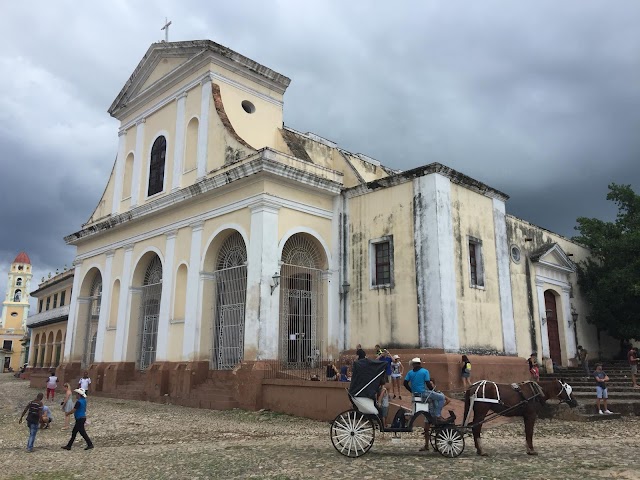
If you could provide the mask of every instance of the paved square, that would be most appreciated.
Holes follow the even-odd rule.
[[[28,431],[25,425],[18,425],[19,416],[27,402],[36,395],[37,390],[28,388],[28,382],[16,380],[9,374],[0,374],[0,479],[34,478],[45,479],[87,478],[96,479],[133,478],[176,479],[217,478],[231,479],[242,478],[297,479],[307,478],[408,479],[440,478],[445,479],[565,479],[640,478],[640,461],[638,455],[640,421],[635,416],[607,422],[586,423],[540,420],[536,428],[535,445],[540,454],[537,458],[525,454],[522,422],[506,424],[484,431],[484,440],[491,457],[482,458],[475,455],[472,439],[467,437],[465,452],[458,459],[447,459],[435,453],[417,453],[423,439],[419,434],[405,435],[399,443],[391,443],[389,435],[378,436],[370,453],[356,460],[344,458],[333,449],[329,437],[329,424],[271,413],[232,411],[221,412],[142,402],[90,397],[88,411],[91,424],[86,429],[97,447],[91,451],[83,451],[84,443],[79,437],[72,451],[68,452],[59,448],[68,441],[69,433],[60,431],[62,417],[59,412],[59,399],[51,406],[56,416],[51,429],[38,432],[34,453],[25,452]]]

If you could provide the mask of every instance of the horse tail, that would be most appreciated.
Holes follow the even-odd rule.
[[[463,423],[466,422],[470,407],[470,389],[465,390],[464,401],[464,408]]]

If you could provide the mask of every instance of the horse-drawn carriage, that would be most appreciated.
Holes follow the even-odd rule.
[[[386,362],[363,359],[354,362],[353,374],[348,394],[352,408],[337,415],[330,425],[330,437],[333,445],[338,452],[350,458],[357,458],[367,453],[374,444],[376,431],[398,433],[412,432],[417,421],[424,418],[432,447],[443,456],[454,458],[462,454],[465,447],[465,434],[473,434],[476,450],[479,455],[485,455],[480,439],[482,425],[498,416],[522,416],[524,420],[528,454],[535,454],[532,441],[533,429],[540,406],[550,399],[555,398],[574,407],[578,404],[573,397],[571,386],[560,380],[548,382],[524,382],[520,384],[498,384],[485,380],[474,383],[465,393],[465,413],[462,425],[455,425],[456,417],[452,410],[448,419],[439,421],[430,414],[429,393],[412,397],[412,411],[401,409],[399,415],[404,415],[406,422],[395,422],[390,426],[385,425],[375,401],[376,395],[386,369]],[[472,412],[474,423],[470,423]],[[487,417],[490,410],[493,414]]]

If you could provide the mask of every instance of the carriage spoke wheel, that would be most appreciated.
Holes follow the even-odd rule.
[[[453,427],[444,427],[438,429],[435,436],[435,449],[443,456],[452,458],[457,457],[463,452],[465,444],[463,436],[457,428]]]
[[[375,431],[373,422],[355,410],[349,410],[338,415],[333,421],[330,428],[330,434],[332,443],[335,449],[340,453],[351,458],[357,458],[367,453],[373,445],[375,437]]]

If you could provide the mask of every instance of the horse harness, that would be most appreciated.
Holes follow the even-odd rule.
[[[471,388],[475,387],[470,397],[470,405],[464,422],[464,426],[468,425],[475,402],[484,403],[496,404],[507,407],[500,398],[500,393],[497,383],[486,380],[481,380],[473,384]],[[520,384],[512,383],[511,387],[520,394],[522,401],[515,405],[509,407],[498,415],[500,415],[515,409],[539,397],[544,396],[543,389],[535,382],[531,381],[527,381]],[[496,393],[496,398],[486,397],[486,389],[487,385],[492,385]],[[532,391],[533,395],[529,397],[526,397],[521,387],[525,385],[529,385]],[[564,384],[559,395],[568,387],[567,393],[570,397],[570,386]]]

